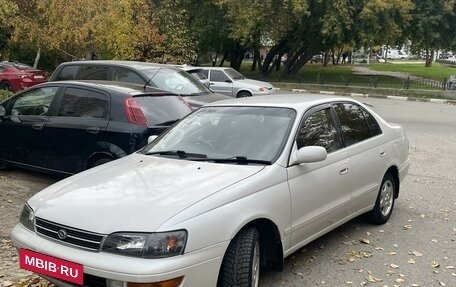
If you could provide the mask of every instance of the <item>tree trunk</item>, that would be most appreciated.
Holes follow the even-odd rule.
[[[35,68],[37,68],[40,57],[41,52],[41,48],[38,48],[37,52],[33,66],[33,68],[37,69]]]
[[[230,53],[226,52],[223,57],[219,65],[219,67],[223,67],[224,63],[227,58],[229,54]]]

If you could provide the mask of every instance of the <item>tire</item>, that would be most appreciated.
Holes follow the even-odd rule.
[[[260,237],[256,228],[248,228],[241,231],[230,243],[223,260],[220,272],[217,287],[259,287],[260,259]]]
[[[385,175],[382,181],[378,195],[375,204],[374,209],[367,214],[369,221],[376,224],[382,224],[386,223],[389,219],[392,213],[394,207],[395,199],[396,194],[397,194],[395,178],[388,171]]]
[[[237,94],[237,98],[250,97],[253,95],[249,92],[245,91],[242,91]]]
[[[112,158],[101,158],[99,159],[94,161],[89,167],[90,168],[91,168],[104,164],[113,160]]]
[[[8,170],[9,168],[8,162],[7,164],[5,161],[1,161],[0,159],[0,170]]]
[[[4,82],[0,83],[0,89],[1,89],[13,92],[13,90],[12,85],[8,82]]]

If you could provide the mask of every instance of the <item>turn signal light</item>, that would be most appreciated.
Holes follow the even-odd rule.
[[[184,276],[180,277],[164,281],[149,283],[137,283],[127,282],[127,287],[176,287],[180,286],[182,282],[184,277],[182,277]]]

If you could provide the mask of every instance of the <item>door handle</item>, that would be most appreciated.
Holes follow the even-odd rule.
[[[98,134],[100,130],[100,128],[98,127],[90,127],[86,129],[87,131],[88,132],[92,134]]]
[[[385,151],[381,151],[380,153],[380,157],[385,157],[386,156],[386,152]]]
[[[349,172],[349,168],[344,168],[340,170],[339,169],[339,174],[342,175],[347,174]]]
[[[44,126],[43,124],[32,124],[32,128],[36,130],[42,130]]]

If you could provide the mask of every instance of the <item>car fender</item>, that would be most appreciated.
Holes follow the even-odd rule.
[[[95,157],[99,158],[106,157],[110,157],[116,159],[126,156],[127,154],[123,149],[116,145],[108,142],[100,141],[99,142],[95,142],[86,147],[86,148],[82,154],[83,154],[82,158],[85,159],[81,162],[81,166],[80,170],[85,170],[93,159]]]
[[[267,166],[257,173],[218,192],[196,203],[175,215],[159,227],[157,231],[184,229],[188,230],[189,238],[186,248],[186,253],[206,248],[211,244],[227,243],[233,239],[240,230],[251,223],[258,220],[266,220],[273,223],[279,231],[283,250],[289,249],[290,223],[290,194],[287,179],[286,169],[278,165]],[[211,226],[210,230],[206,226]]]

